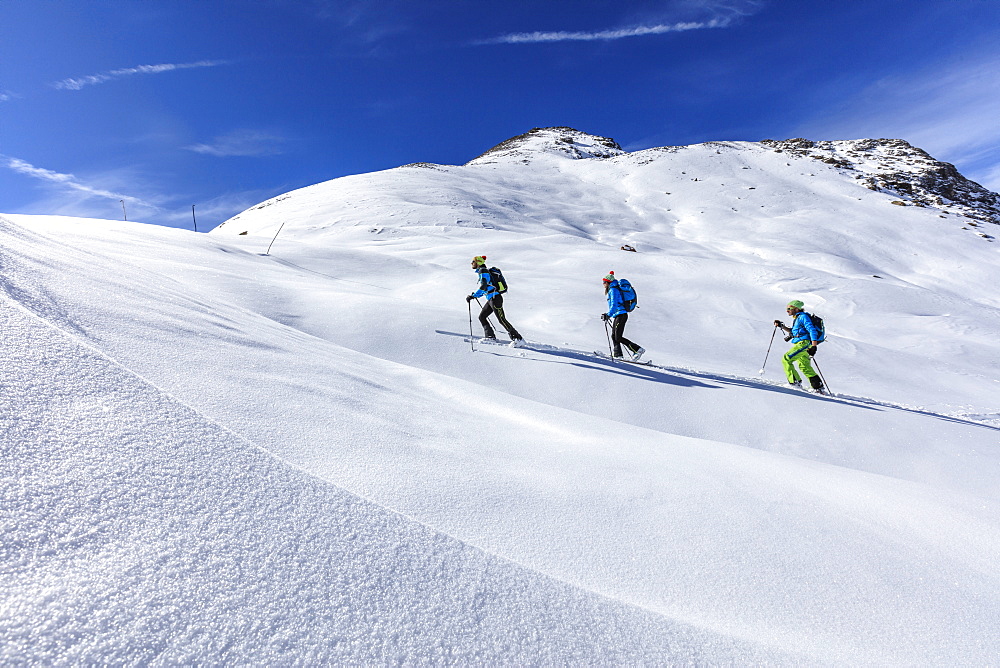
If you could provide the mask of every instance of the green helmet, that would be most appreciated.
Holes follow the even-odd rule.
[[[789,307],[793,307],[799,309],[804,309],[804,303],[800,300],[793,300],[786,305]]]

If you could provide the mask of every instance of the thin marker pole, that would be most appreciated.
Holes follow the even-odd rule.
[[[271,247],[279,234],[285,223],[286,222],[283,222],[276,233],[272,241],[269,245],[267,250],[264,255],[268,255]]]
[[[195,232],[197,232],[197,226],[195,214],[195,205],[192,205],[192,214],[194,229]]]
[[[127,222],[127,214],[126,212],[124,200],[120,200],[121,204],[122,204],[124,220]]]

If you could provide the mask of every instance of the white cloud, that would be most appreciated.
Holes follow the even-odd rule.
[[[967,175],[981,185],[994,192],[1000,193],[1000,159],[993,166],[971,172]]]
[[[199,231],[206,232],[237,213],[287,190],[289,186],[227,193],[207,199],[202,199],[190,193],[164,195],[153,192],[154,185],[130,169],[115,170],[100,174],[86,183],[75,176],[37,167],[19,159],[0,154],[0,166],[47,184],[35,200],[21,203],[12,213],[59,215],[83,218],[121,220],[127,212],[127,220],[192,230],[193,224],[191,204],[196,204],[197,227]],[[131,189],[140,189],[146,194],[142,197],[123,195],[116,186],[101,187],[94,183],[115,184],[127,183]],[[123,200],[126,210],[123,214]]]
[[[198,229],[203,232],[212,229],[228,219],[247,209],[286,191],[280,188],[260,189],[225,193],[204,201],[196,202],[196,213],[198,224]],[[190,205],[185,209],[165,214],[164,219],[170,221],[171,225],[177,227],[183,227],[192,223]]]
[[[1000,124],[997,117],[1000,106],[1000,55],[971,57],[906,75],[887,77],[847,96],[843,104],[834,111],[822,114],[801,125],[793,134],[818,139],[846,139],[868,137],[902,138],[934,155],[937,159],[955,163],[960,169],[992,181],[982,184],[995,190],[1000,169]]]
[[[62,190],[82,195],[86,198],[94,197],[115,200],[121,200],[156,210],[155,206],[139,198],[126,195],[83,182],[74,175],[56,172],[48,169],[37,167],[25,161],[13,157],[0,155],[0,164],[15,172],[43,181],[54,184]]]
[[[0,89],[0,102],[5,102],[18,97],[13,93],[11,91]]]
[[[37,180],[45,185],[36,200],[20,204],[15,212],[119,220],[123,217],[122,202],[124,202],[128,220],[191,229],[193,225],[191,205],[196,204],[198,229],[204,232],[243,210],[287,190],[291,186],[226,193],[209,199],[202,199],[190,193],[178,193],[164,194],[155,192],[156,184],[131,169],[122,169],[105,172],[85,180],[74,175],[38,167],[20,159],[0,154],[0,167]],[[144,193],[142,197],[123,194],[123,183],[130,191]]]
[[[186,149],[198,153],[220,157],[238,156],[243,157],[256,157],[280,154],[285,141],[283,137],[260,131],[243,129],[234,131],[216,138],[209,144],[197,144],[184,147]]]
[[[142,65],[130,68],[119,69],[99,74],[75,78],[68,78],[51,84],[54,88],[64,90],[79,90],[89,85],[95,85],[116,79],[141,74],[154,74],[176,70],[218,66],[224,64],[228,61],[200,61],[192,63],[147,65]]]
[[[481,42],[481,44],[513,44],[570,41],[608,41],[631,37],[723,27],[729,24],[730,19],[720,18],[705,22],[685,22],[670,24],[651,25],[591,32],[572,32],[564,31],[519,33],[509,34]]]
[[[649,16],[640,18],[633,15],[634,22],[627,26],[591,31],[541,31],[514,33],[476,42],[481,45],[490,44],[510,44],[543,43],[570,41],[610,41],[634,37],[727,27],[739,18],[753,14],[763,6],[763,0],[682,0],[668,9],[674,12],[681,12],[691,15],[698,14],[710,17],[703,20],[687,21],[662,20],[663,9],[659,11],[661,21]]]

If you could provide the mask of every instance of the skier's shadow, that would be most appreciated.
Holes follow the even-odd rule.
[[[801,390],[775,385],[762,380],[746,379],[684,369],[618,362],[589,353],[550,346],[546,344],[528,344],[520,349],[567,360],[562,362],[589,369],[599,368],[612,373],[683,387],[695,387],[718,389],[725,385],[743,387],[789,395],[799,398],[848,405],[855,408],[876,411],[901,411],[930,417],[949,422],[999,431],[1000,427],[960,417],[941,414],[860,397],[834,396],[806,393]],[[434,330],[439,334],[470,339],[467,334],[438,330]]]
[[[712,389],[720,389],[718,385],[714,385],[666,372],[660,368],[624,362],[598,357],[593,354],[546,345],[529,343],[517,350],[530,351],[559,359],[549,360],[534,358],[538,361],[567,364],[588,369],[598,368],[607,372],[682,387],[698,387]],[[435,330],[438,334],[461,337],[467,340],[469,336],[465,334],[440,330]],[[484,346],[479,349],[483,352],[489,352]],[[499,350],[492,353],[500,355]]]
[[[562,349],[532,348],[529,343],[528,348],[542,354],[574,361],[566,362],[573,365],[592,369],[597,367],[608,372],[630,377],[641,378],[650,381],[683,387],[694,387],[710,389],[722,389],[717,385],[706,383],[699,380],[667,372],[657,367],[620,361],[599,357],[585,352]]]

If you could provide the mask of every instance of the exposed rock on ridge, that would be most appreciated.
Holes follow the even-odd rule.
[[[899,204],[938,208],[982,222],[1000,224],[1000,196],[963,176],[952,164],[936,160],[925,151],[901,139],[866,139],[842,141],[813,141],[798,138],[781,141],[763,140],[760,144],[794,156],[812,158],[846,171],[857,171],[855,178],[860,180],[865,187],[875,191],[890,193],[900,198]]]
[[[498,159],[509,158],[518,159],[527,162],[532,155],[540,152],[562,154],[574,159],[601,158],[612,157],[626,153],[614,139],[588,134],[569,127],[550,127],[548,128],[535,128],[528,132],[509,139],[490,149],[466,164],[488,164]]]

